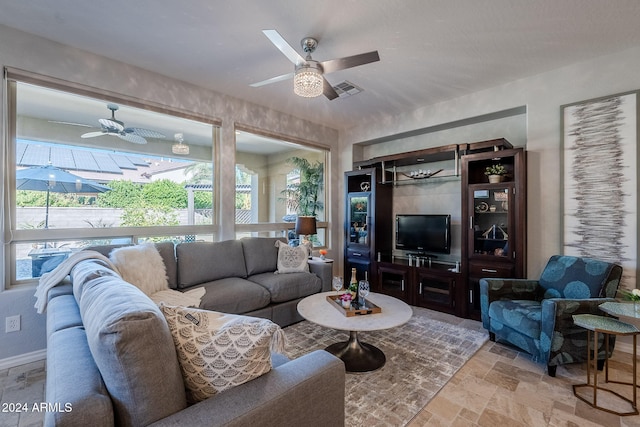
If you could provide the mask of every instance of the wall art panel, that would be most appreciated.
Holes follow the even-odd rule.
[[[622,264],[624,271],[621,288],[636,288],[637,253],[637,154],[638,132],[638,91],[634,91],[562,106],[563,134],[563,229],[563,249],[565,254],[601,259]]]

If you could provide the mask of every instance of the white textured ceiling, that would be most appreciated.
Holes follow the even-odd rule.
[[[327,0],[241,0],[227,1],[199,0],[121,0],[99,1],[75,0],[0,0],[0,23],[24,31],[134,65],[339,129],[350,128],[365,119],[405,113],[421,106],[435,103],[584,60],[640,45],[640,1],[636,0]],[[328,74],[327,79],[334,84],[347,80],[363,88],[364,92],[352,97],[330,101],[325,98],[303,99],[293,94],[291,80],[253,89],[248,84],[293,71],[293,65],[263,36],[262,29],[276,29],[296,49],[304,36],[314,36],[320,41],[313,58],[321,61],[376,50],[380,53],[380,62]]]

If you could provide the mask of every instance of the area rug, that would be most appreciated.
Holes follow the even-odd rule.
[[[451,317],[460,321],[458,325],[436,319],[443,318],[443,314],[413,306],[414,315],[408,323],[399,327],[380,331],[359,333],[360,340],[379,347],[386,354],[386,364],[379,370],[368,373],[348,373],[346,379],[345,426],[404,426],[427,404],[476,351],[488,340],[488,334],[479,327],[476,322],[465,322],[472,327],[465,327],[462,319]],[[348,340],[348,333],[323,327],[304,321],[285,328],[288,355],[293,359],[317,349],[323,349],[336,342]]]

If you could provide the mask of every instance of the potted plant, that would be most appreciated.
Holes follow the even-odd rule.
[[[490,183],[497,183],[502,182],[507,172],[506,168],[499,163],[495,164],[486,167],[485,171],[485,175],[487,175]]]
[[[322,211],[323,207],[323,203],[319,199],[321,191],[323,187],[323,171],[324,165],[318,161],[311,163],[307,159],[298,157],[291,157],[286,161],[298,169],[300,173],[300,182],[280,192],[284,197],[280,199],[285,202],[290,210],[295,211],[301,216],[316,216],[317,211]]]
[[[349,309],[350,308],[352,299],[352,295],[349,293],[345,293],[340,296],[341,303],[342,305],[345,309]]]

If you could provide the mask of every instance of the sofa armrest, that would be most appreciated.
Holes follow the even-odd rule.
[[[612,298],[599,298],[577,299],[551,298],[542,301],[541,314],[541,353],[546,355],[545,360],[549,366],[553,366],[561,364],[578,362],[586,360],[587,353],[586,348],[586,329],[574,324],[572,315],[581,314],[591,314],[609,317],[606,313],[599,309],[600,304],[610,301],[616,301]],[[601,335],[599,345],[599,358],[604,358],[604,347]],[[615,336],[610,334],[609,349],[612,353],[615,343]]]
[[[507,299],[512,300],[539,300],[540,291],[539,280],[502,278],[484,278],[479,281],[480,296],[481,316],[484,328],[489,329],[489,318],[488,313],[490,304],[494,301]]]
[[[308,259],[309,268],[310,272],[316,274],[321,280],[322,284],[322,288],[321,292],[326,292],[332,290],[333,263]]]
[[[151,426],[195,426],[199,425],[216,426],[243,426],[280,427],[286,425],[325,426],[344,426],[345,378],[345,369],[342,361],[324,350],[318,350],[274,368],[268,373],[258,378],[228,390],[156,422]]]

